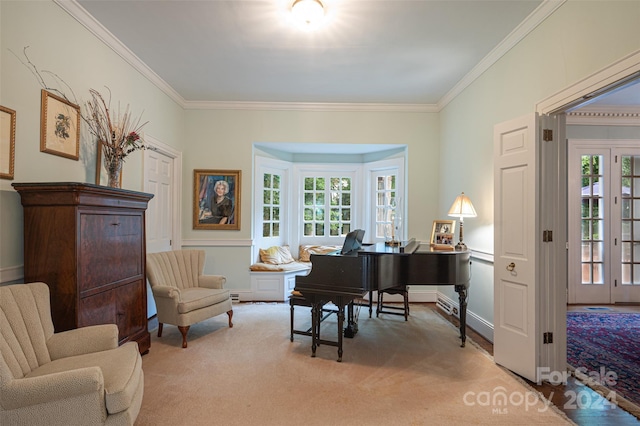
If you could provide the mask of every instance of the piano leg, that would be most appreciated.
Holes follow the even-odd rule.
[[[310,356],[315,357],[316,355],[316,350],[318,345],[319,335],[319,328],[321,311],[322,307],[322,303],[313,302],[311,310],[312,320],[312,355]]]
[[[347,326],[344,330],[344,337],[349,338],[353,338],[358,331],[357,321],[355,321],[354,310],[354,302],[350,302],[347,306],[348,311],[347,322]]]
[[[466,286],[462,285],[456,285],[455,290],[459,295],[460,319],[460,329],[461,347],[465,347],[466,337],[466,324],[467,302],[467,295]]]
[[[343,341],[343,333],[342,333],[344,322],[345,315],[344,312],[344,305],[340,305],[338,302],[338,307],[339,307],[337,315],[338,317],[338,323],[337,325],[338,331],[337,335],[338,339],[337,345],[338,349],[338,357],[337,362],[342,362],[343,347],[342,349]]]

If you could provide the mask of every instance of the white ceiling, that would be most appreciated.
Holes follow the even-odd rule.
[[[271,103],[384,104],[430,106],[438,110],[565,0],[324,0],[326,15],[323,25],[311,31],[300,28],[291,22],[289,10],[293,0],[55,0],[143,72],[152,75],[155,82],[181,104],[232,103],[254,102]],[[616,94],[615,102],[629,104],[629,96],[623,97],[624,91]],[[640,89],[631,96],[633,104],[640,104]]]
[[[180,0],[151,1],[147,0],[78,0],[79,4],[116,37],[186,101],[251,102],[374,103],[397,104],[435,104],[544,2],[540,0],[324,0],[326,11],[325,23],[314,31],[302,30],[291,22],[289,10],[293,0]]]

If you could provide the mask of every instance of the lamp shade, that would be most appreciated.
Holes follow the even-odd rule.
[[[304,23],[308,25],[314,24],[321,20],[324,16],[324,8],[320,0],[296,0],[292,6],[292,13],[296,21]]]
[[[461,194],[457,196],[452,205],[448,213],[449,216],[454,217],[462,218],[467,217],[476,217],[477,214],[468,196],[466,196],[463,191]]]

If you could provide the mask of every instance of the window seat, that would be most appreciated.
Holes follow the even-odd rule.
[[[310,254],[325,254],[340,249],[342,246],[300,245],[299,250],[299,258],[295,259],[291,256],[288,246],[271,247],[267,249],[260,249],[260,260],[249,267],[252,293],[254,301],[288,301],[289,297],[295,286],[295,277],[301,275],[307,275],[311,269]]]

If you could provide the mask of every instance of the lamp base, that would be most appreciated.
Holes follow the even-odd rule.
[[[461,241],[457,243],[455,247],[455,251],[465,251],[467,250],[467,246]]]

